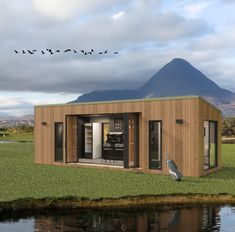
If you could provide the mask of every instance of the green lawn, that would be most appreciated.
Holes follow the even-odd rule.
[[[0,136],[0,141],[8,140],[21,141],[25,141],[25,142],[29,141],[33,141],[34,139],[34,134],[31,132],[23,132],[19,133],[14,133],[4,136],[6,137]]]
[[[194,178],[184,177],[182,182],[175,182],[168,176],[152,174],[140,174],[128,172],[93,169],[54,166],[44,165],[37,165],[33,163],[34,143],[16,143],[14,144],[0,144],[0,201],[6,201],[21,198],[31,197],[35,198],[73,196],[94,198],[109,197],[119,197],[129,195],[160,194],[185,193],[204,193],[213,194],[222,193],[235,194],[235,144],[231,145],[227,144],[222,145],[223,151],[223,164],[224,168],[220,172],[201,178]]]

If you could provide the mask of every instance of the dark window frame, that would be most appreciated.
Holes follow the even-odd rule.
[[[208,147],[209,145],[207,157],[208,159],[208,168],[204,168],[204,169],[204,171],[212,169],[218,167],[218,121],[212,120],[204,120],[203,122],[204,134],[205,137],[205,130],[204,123],[205,121],[208,122]],[[214,123],[215,127],[214,126],[215,131],[215,135],[213,136],[215,136],[214,141],[215,139],[215,165],[211,166],[210,157],[210,143],[211,145],[210,136],[211,138],[210,127],[211,123]],[[205,156],[206,155],[203,155],[203,161]],[[204,146],[206,145],[203,142]],[[204,164],[203,166],[204,167]]]
[[[55,122],[54,125],[54,161],[57,162],[63,163],[64,161],[64,149],[63,151],[64,145],[64,127],[63,122]],[[57,125],[58,125],[61,124],[62,126],[62,160],[57,159],[57,144],[56,140],[57,136],[56,132]]]
[[[149,168],[149,169],[154,170],[162,170],[162,139],[163,141],[162,136],[162,124],[163,126],[162,120],[149,120],[149,166],[148,164]],[[151,165],[151,148],[150,143],[151,131],[150,129],[151,123],[160,123],[160,152],[159,150],[160,154],[160,163],[159,168],[157,167],[153,167],[153,165]],[[158,135],[159,137],[159,134]]]

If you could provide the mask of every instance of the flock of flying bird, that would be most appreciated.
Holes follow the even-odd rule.
[[[71,49],[59,50],[53,50],[48,48],[44,50],[39,50],[35,49],[31,50],[14,50],[15,54],[28,54],[33,55],[37,53],[38,54],[42,54],[42,55],[46,54],[55,55],[53,54],[64,53],[68,53],[70,52],[75,54],[80,52],[81,54],[86,55],[91,55],[95,52],[94,49],[90,49],[90,51],[80,50]],[[110,53],[115,55],[119,54],[117,51],[113,52],[108,52],[108,50],[104,50],[106,51],[101,51],[97,52],[97,54],[101,55]]]

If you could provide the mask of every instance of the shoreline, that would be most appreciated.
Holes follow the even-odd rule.
[[[235,204],[235,195],[231,195],[225,193],[221,194],[182,194],[160,195],[133,196],[128,196],[120,198],[107,198],[93,199],[74,197],[71,196],[58,198],[54,197],[42,198],[41,199],[29,198],[19,199],[11,201],[0,202],[0,215],[3,213],[23,211],[32,211],[48,209],[110,209],[117,209],[140,208],[158,206],[160,205],[165,206],[190,205],[213,204]]]

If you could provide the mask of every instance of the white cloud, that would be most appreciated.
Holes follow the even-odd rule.
[[[118,13],[113,15],[112,18],[115,20],[120,19],[125,13],[126,12],[122,11]]]
[[[81,1],[73,0],[69,0],[69,4],[67,0],[34,0],[34,6],[36,10],[37,10],[44,15],[50,18],[53,18],[59,20],[64,20],[75,14],[78,10],[78,9],[82,7],[82,5]]]
[[[29,114],[33,114],[34,108],[35,105],[54,104],[62,103],[66,103],[72,101],[77,98],[79,94],[59,93],[52,94],[54,93],[47,94],[38,92],[26,92],[10,91],[6,92],[0,91],[0,103],[1,101],[0,110],[0,116],[7,114],[13,115],[22,116],[29,113]]]
[[[100,1],[94,0],[85,1],[83,0],[34,0],[34,6],[36,10],[47,17],[60,21],[63,21],[69,19],[74,16],[78,17],[85,16],[88,14],[91,14],[95,12],[100,11],[107,10],[106,7],[111,8],[117,4],[121,4],[123,0],[119,1],[115,0],[98,0]]]
[[[201,13],[201,12],[207,8],[210,4],[209,2],[202,2],[198,3],[192,3],[185,6],[184,9],[186,12],[188,16],[194,17]]]

